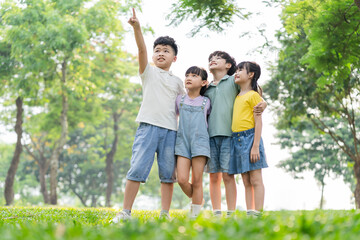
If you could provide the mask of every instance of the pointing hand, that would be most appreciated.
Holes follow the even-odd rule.
[[[136,27],[140,27],[140,25],[139,21],[136,16],[136,14],[134,8],[132,9],[133,11],[133,16],[129,19],[128,23],[134,28]]]

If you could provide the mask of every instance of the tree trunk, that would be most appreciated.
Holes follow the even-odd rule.
[[[49,195],[47,189],[46,183],[46,179],[45,178],[48,167],[45,166],[45,164],[39,163],[39,174],[40,188],[41,186],[40,190],[43,196],[44,202],[45,204],[49,204],[50,203],[49,199]]]
[[[17,135],[17,140],[14,155],[12,159],[11,164],[7,173],[5,184],[4,194],[6,202],[6,205],[10,205],[13,203],[14,197],[14,192],[13,188],[15,176],[18,166],[20,160],[20,156],[22,151],[22,146],[21,142],[22,136],[22,125],[23,121],[22,117],[23,113],[23,101],[21,97],[16,98],[16,103],[17,113],[16,118],[15,131]]]
[[[68,100],[66,88],[65,84],[66,82],[66,69],[67,67],[66,62],[67,60],[65,59],[62,64],[62,77],[61,81],[62,89],[62,110],[60,118],[61,124],[61,133],[60,138],[51,155],[50,160],[50,202],[53,206],[57,204],[57,180],[58,168],[59,156],[66,142],[68,127],[67,115],[68,111]]]
[[[360,0],[354,0],[355,3],[359,9],[360,11]]]
[[[356,185],[355,192],[354,192],[356,208],[359,209],[360,209],[360,156],[357,156],[357,158],[354,165],[354,172],[356,180]]]
[[[324,191],[325,183],[323,182],[321,182],[321,196],[319,209],[320,207],[321,211],[323,209],[324,199]]]
[[[107,207],[111,207],[111,197],[113,186],[114,176],[113,172],[113,168],[114,156],[116,152],[118,143],[118,127],[119,115],[115,113],[113,113],[113,119],[114,123],[113,127],[114,133],[114,139],[112,145],[111,151],[107,154],[106,159],[106,170],[107,180],[106,197],[106,201],[105,206]]]

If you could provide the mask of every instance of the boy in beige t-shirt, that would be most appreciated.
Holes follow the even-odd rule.
[[[146,46],[144,41],[139,22],[133,8],[133,15],[128,22],[133,27],[136,41],[139,53],[139,71],[142,83],[143,93],[143,100],[136,121],[140,123],[136,133],[132,151],[131,166],[127,174],[127,179],[124,196],[123,209],[112,221],[114,223],[131,218],[131,210],[141,182],[145,182],[150,172],[156,152],[159,170],[159,176],[161,183],[161,199],[162,209],[159,217],[169,217],[169,210],[172,198],[173,188],[173,184],[176,180],[175,173],[176,160],[174,156],[177,125],[175,106],[176,97],[180,94],[184,94],[183,83],[181,79],[173,75],[169,70],[173,62],[175,62],[178,49],[174,40],[170,37],[160,37],[154,41],[152,60],[156,66],[152,66],[148,63]]]

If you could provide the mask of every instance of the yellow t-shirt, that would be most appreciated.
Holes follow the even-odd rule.
[[[247,130],[255,127],[255,122],[253,114],[253,107],[257,105],[258,103],[262,101],[262,99],[260,95],[255,91],[252,90],[241,96],[238,95],[235,100],[234,105],[233,112],[232,127],[232,131],[234,132],[238,132]]]

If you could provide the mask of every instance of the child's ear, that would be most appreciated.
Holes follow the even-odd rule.
[[[227,63],[225,64],[226,68],[226,69],[230,69],[232,66],[232,64],[231,63]]]
[[[173,61],[171,62],[176,62],[177,58],[177,56],[174,56]]]
[[[200,85],[205,86],[209,83],[208,82],[207,80],[202,80],[202,84]]]
[[[251,80],[254,76],[254,72],[250,72],[248,75]]]

